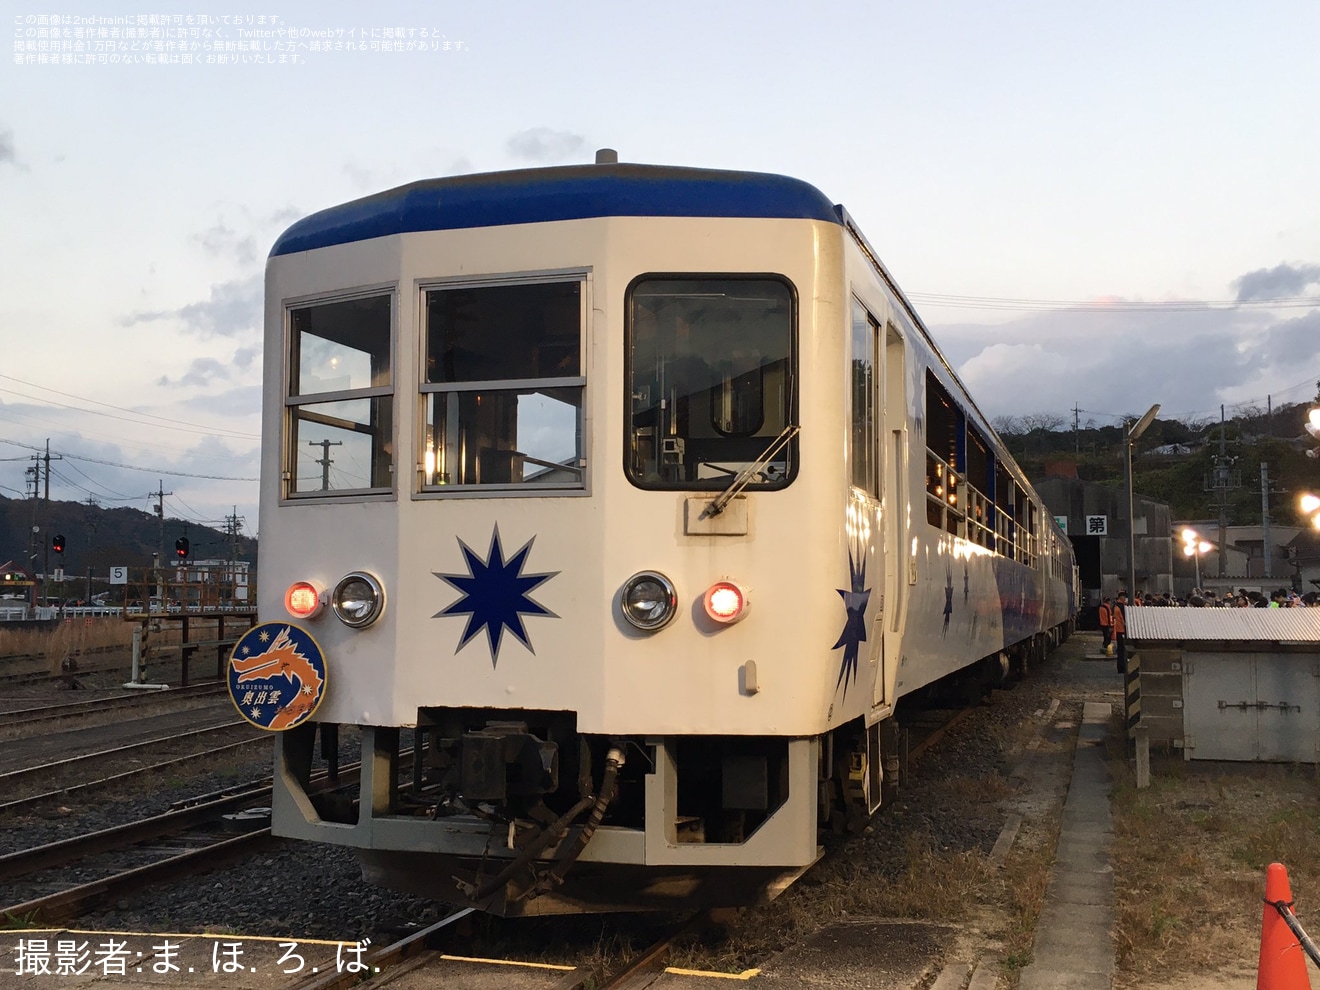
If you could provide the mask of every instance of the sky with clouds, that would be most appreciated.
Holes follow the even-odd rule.
[[[1167,416],[1217,420],[1220,405],[1306,402],[1320,379],[1320,141],[1319,5],[1310,0],[1128,2],[1094,5],[1023,2],[674,2],[657,7],[605,2],[463,4],[290,2],[249,10],[240,5],[137,8],[91,0],[73,6],[12,4],[2,23],[11,36],[0,85],[0,495],[22,497],[32,457],[51,443],[51,497],[149,507],[148,492],[164,489],[167,515],[217,523],[234,511],[256,532],[264,256],[281,230],[306,213],[423,177],[592,160],[596,147],[616,147],[624,161],[779,172],[807,180],[853,213],[989,417],[1069,413],[1104,424],[1160,401]],[[240,30],[273,30],[262,53]]]

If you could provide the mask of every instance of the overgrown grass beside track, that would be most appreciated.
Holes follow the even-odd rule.
[[[57,672],[64,657],[76,651],[86,652],[108,648],[127,647],[131,645],[134,625],[117,618],[96,618],[87,623],[80,619],[61,623],[49,629],[7,629],[0,625],[0,660],[16,657],[42,656],[53,666],[50,672]]]
[[[1137,791],[1130,760],[1123,753],[1121,729],[1116,726],[1110,738],[1116,740],[1112,753],[1118,966],[1118,987],[1147,987],[1200,973],[1212,974],[1235,970],[1254,974],[1258,955],[1266,867],[1278,861],[1287,867],[1299,920],[1311,935],[1320,935],[1320,803],[1315,766],[1183,762],[1180,756],[1152,756],[1152,785]]]

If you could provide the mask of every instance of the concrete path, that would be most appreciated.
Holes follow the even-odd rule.
[[[1019,990],[1110,990],[1116,962],[1112,936],[1114,921],[1114,877],[1109,855],[1113,829],[1109,802],[1110,781],[1105,759],[1105,741],[1113,709],[1106,703],[1086,702],[1074,757],[1073,773],[1063,812],[1055,864],[1037,925],[1032,963],[1022,970]]]

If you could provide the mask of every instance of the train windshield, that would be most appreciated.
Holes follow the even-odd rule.
[[[644,488],[722,489],[747,466],[756,463],[768,446],[792,421],[794,366],[795,310],[793,289],[785,280],[773,276],[707,277],[647,275],[633,282],[628,297],[630,408],[626,465],[630,480]],[[796,440],[761,467],[752,487],[781,487],[791,479],[796,459]]]

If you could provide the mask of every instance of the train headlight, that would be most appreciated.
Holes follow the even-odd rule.
[[[630,577],[623,586],[621,597],[621,609],[626,620],[637,629],[650,632],[658,630],[670,622],[677,611],[677,595],[674,587],[667,577],[657,572],[644,571]]]
[[[703,595],[703,605],[708,616],[716,622],[727,625],[738,621],[746,616],[749,603],[746,591],[737,583],[730,581],[720,581],[711,586]]]
[[[294,618],[305,619],[316,618],[323,610],[325,601],[321,593],[321,589],[311,582],[303,581],[298,581],[289,586],[286,591],[284,601],[286,609]]]
[[[384,607],[384,591],[379,581],[372,575],[361,571],[348,574],[339,581],[331,594],[331,607],[339,620],[350,627],[359,628],[369,625],[379,617]]]

